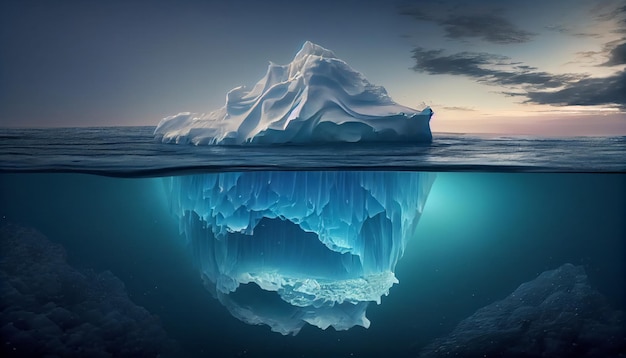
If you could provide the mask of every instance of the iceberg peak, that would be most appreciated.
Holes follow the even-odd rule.
[[[330,58],[337,58],[333,51],[327,49],[310,41],[305,41],[303,45],[296,55],[294,61],[306,56],[316,56]]]
[[[371,84],[361,73],[353,69],[344,61],[336,57],[334,52],[307,40],[289,64],[279,65],[270,62],[265,76],[251,89],[239,85],[227,93],[225,106],[208,114],[196,114],[187,112],[165,118],[159,123],[155,131],[155,138],[163,142],[224,145],[345,142],[387,142],[391,141],[428,142],[432,140],[429,124],[432,112],[428,107],[421,111],[397,104],[389,96],[383,87]]]

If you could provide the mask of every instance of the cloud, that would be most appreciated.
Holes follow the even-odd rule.
[[[626,14],[626,5],[623,5],[615,7],[606,6],[599,8],[592,12],[597,14],[595,19],[602,21],[611,21],[615,20],[622,25],[626,25],[626,19],[622,16]],[[599,5],[603,3],[599,3]]]
[[[567,105],[578,105],[582,106],[601,105],[617,106],[626,110],[626,70],[611,76],[602,78],[586,78],[569,84],[564,88],[553,92],[537,91],[529,91],[523,94],[527,99],[526,103],[558,105],[562,106]]]
[[[609,60],[602,65],[606,66],[613,66],[622,65],[626,64],[626,42],[614,46],[609,52],[608,55]]]
[[[457,39],[468,37],[476,37],[492,43],[501,44],[505,44],[522,43],[530,41],[534,34],[518,28],[505,18],[495,14],[484,14],[480,15],[476,15],[456,16],[447,18],[443,22],[447,37]]]
[[[458,11],[434,9],[427,11],[413,7],[404,7],[399,10],[400,14],[409,16],[418,21],[434,22],[444,28],[446,37],[452,39],[478,38],[491,43],[500,44],[510,44],[529,42],[535,34],[519,28],[510,21],[493,10],[484,13],[457,15]]]
[[[462,52],[447,55],[441,50],[427,50],[419,47],[413,50],[413,58],[416,63],[412,69],[418,72],[430,74],[445,74],[463,76],[475,79],[480,82],[494,85],[507,86],[522,86],[536,88],[556,88],[561,87],[574,80],[582,79],[583,75],[564,74],[556,75],[541,71],[534,67],[511,61],[508,57],[486,53]]]
[[[558,106],[606,106],[626,111],[626,77],[624,68],[608,77],[592,77],[586,74],[560,74],[547,72],[520,62],[514,62],[510,57],[482,52],[446,52],[441,49],[428,49],[417,47],[412,51],[413,71],[434,75],[446,75],[461,76],[485,84],[501,88],[497,93],[520,98],[524,103],[543,104]],[[400,10],[401,14],[411,17],[417,21],[433,23],[444,28],[446,38],[457,39],[478,38],[494,44],[511,44],[528,42],[538,35],[520,28],[506,18],[503,11],[495,9],[496,0],[471,3],[458,3],[453,6],[451,2],[437,1],[425,1],[411,7],[405,7]],[[585,24],[554,24],[537,31],[541,32],[552,31],[578,38],[610,39],[600,51],[582,51],[575,54],[578,59],[596,66],[609,67],[626,65],[626,37],[615,39],[615,34],[626,34],[626,5],[620,0],[616,1],[599,2],[587,10],[592,14],[593,26],[581,27]],[[568,6],[564,0],[563,5]]]
[[[540,71],[536,68],[511,61],[508,57],[485,53],[462,52],[451,54],[444,54],[443,50],[426,50],[422,48],[413,49],[414,71],[435,75],[447,74],[467,77],[486,84],[506,87],[510,90],[498,92],[505,95],[526,98],[525,103],[545,104],[562,106],[567,105],[578,105],[582,106],[601,105],[615,106],[626,110],[626,70],[612,76],[601,78],[592,78],[586,75],[576,74],[553,74],[544,71]]]
[[[476,111],[476,109],[468,107],[458,106],[442,106],[444,107],[440,107],[445,110],[456,111]]]
[[[565,26],[561,24],[557,24],[555,25],[551,25],[543,27],[549,31],[557,32],[564,35],[568,35],[580,38],[585,38],[589,37],[594,38],[601,38],[602,36],[601,34],[588,32],[575,32],[572,28]]]
[[[614,22],[614,28],[612,32],[618,34],[622,34],[620,39],[611,41],[605,44],[604,49],[606,56],[609,59],[600,66],[617,66],[626,64],[626,5],[622,5],[600,14],[597,18],[600,21]]]
[[[559,24],[557,24],[553,25],[545,26],[545,30],[546,29],[550,31],[558,32],[564,34],[568,34],[572,31],[569,28],[563,25]]]
[[[578,51],[580,52],[576,52],[576,54],[579,58],[588,59],[592,59],[599,54],[601,54],[601,52],[597,51]]]
[[[593,33],[579,32],[577,33],[572,33],[571,35],[575,37],[583,38],[587,37],[596,38],[602,38],[602,36],[601,34]]]
[[[610,41],[604,44],[603,51],[597,53],[602,55],[607,58],[606,62],[599,64],[599,66],[616,66],[626,64],[626,6],[620,0],[617,6],[613,6],[616,2],[599,2],[592,12],[597,23],[608,27],[606,33],[618,34],[622,35],[620,39]]]

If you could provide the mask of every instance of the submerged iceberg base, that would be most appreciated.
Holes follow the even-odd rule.
[[[229,294],[217,292],[216,296],[220,303],[225,306],[234,317],[248,324],[255,325],[267,324],[273,331],[284,335],[297,334],[306,323],[310,324],[319,328],[325,329],[331,326],[337,330],[347,330],[355,326],[369,328],[370,322],[365,315],[369,302],[346,303],[336,304],[332,306],[320,307],[307,306],[299,307],[282,300],[280,295],[263,290],[257,285],[247,284],[241,286],[236,292]],[[210,291],[214,292],[215,283],[204,276],[206,286]]]
[[[357,325],[367,328],[370,323],[365,314],[368,302],[378,302],[398,280],[393,272],[409,238],[413,236],[435,174],[410,172],[245,172],[193,175],[168,178],[167,189],[174,213],[180,218],[180,227],[192,249],[206,286],[222,304],[228,308],[232,315],[247,323],[268,325],[275,331],[284,334],[297,334],[305,323],[325,329],[331,326],[338,330],[345,330]],[[261,295],[260,291],[271,292],[271,296]]]

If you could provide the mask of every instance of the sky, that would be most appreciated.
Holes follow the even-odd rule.
[[[305,1],[271,0],[175,1],[119,0],[5,0],[0,2],[0,127],[157,125],[161,118],[181,112],[208,112],[223,106],[227,91],[241,85],[253,86],[265,73],[269,61],[286,65],[307,39],[327,48],[375,84],[384,86],[397,103],[418,109],[431,105],[435,113],[430,125],[434,132],[489,133],[533,135],[626,135],[626,0],[529,0],[525,1],[483,0],[327,0]]]

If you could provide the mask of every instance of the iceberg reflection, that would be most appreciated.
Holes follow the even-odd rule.
[[[398,282],[394,274],[396,264],[402,255],[407,242],[412,236],[435,177],[434,173],[400,172],[313,171],[309,172],[288,171],[284,172],[252,172],[200,174],[167,178],[166,187],[173,213],[180,219],[180,228],[192,249],[206,286],[234,317],[251,324],[265,324],[281,334],[297,334],[306,323],[325,329],[331,326],[338,330],[346,330],[356,325],[368,328],[370,323],[364,314],[370,301],[380,303],[382,295],[387,295],[392,285]]]

